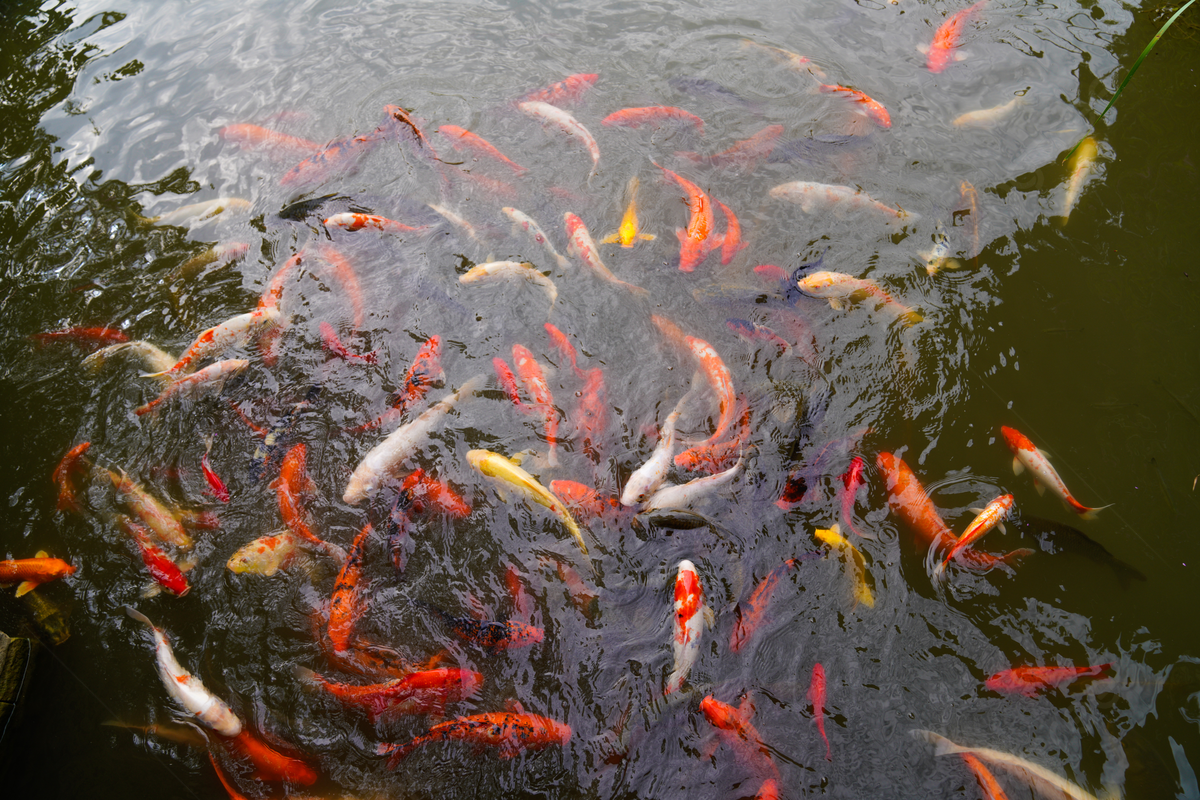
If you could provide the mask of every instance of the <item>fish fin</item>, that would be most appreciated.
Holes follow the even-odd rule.
[[[148,373],[139,373],[139,377],[144,378],[158,378],[166,376],[170,370],[163,370],[158,372]]]
[[[505,709],[511,712],[522,714],[526,713],[525,709],[520,701],[514,698],[510,698],[505,701],[504,705]]]
[[[15,595],[17,597],[21,597],[27,594],[39,586],[39,582],[28,580],[19,583]]]
[[[162,590],[162,586],[156,582],[152,581],[145,584],[139,594],[141,598],[146,599],[153,598],[160,594]]]
[[[644,240],[651,241],[656,240],[656,236],[654,234],[638,233],[636,238]]]
[[[1013,461],[1012,468],[1015,475],[1020,475],[1024,470],[1024,466],[1017,457],[1014,456]]]
[[[923,55],[927,55],[930,49],[928,44],[918,44],[916,47],[917,51],[923,54]]]
[[[715,614],[709,605],[705,605],[702,610],[704,622],[710,629],[715,627],[716,621]]]
[[[935,755],[939,756],[963,752],[968,750],[944,737],[931,731],[919,729],[912,729],[911,734],[916,738],[921,739],[935,746]]]
[[[968,507],[968,511],[977,515],[982,513],[983,509],[979,507]]]
[[[830,306],[833,310],[840,310],[844,307],[842,301],[838,298],[828,298]]]
[[[144,614],[130,606],[125,606],[124,610],[129,617],[135,620],[143,623],[153,628],[155,627],[153,623]]]
[[[1034,486],[1037,491],[1039,496],[1044,495],[1046,490],[1044,485],[1040,482],[1035,480],[1034,482]]]
[[[600,240],[599,243],[603,244],[619,242],[619,232],[615,232]]]
[[[999,558],[1010,566],[1016,561],[1034,553],[1033,549],[1025,548],[1021,548],[1009,552]]]
[[[49,558],[48,552],[44,550],[40,550],[35,553],[35,558]]]
[[[997,527],[1002,534],[1006,534],[1007,532],[1006,527],[1003,522],[998,522]]]
[[[739,717],[744,721],[749,722],[753,716],[756,710],[751,697],[748,693],[743,698],[736,710]]]
[[[954,54],[954,61],[962,61],[967,59],[967,55],[960,51],[956,51]]]
[[[1097,516],[1099,511],[1103,510],[1112,506],[1114,504],[1110,504],[1100,507],[1088,508],[1084,513],[1079,514],[1080,518],[1086,520],[1094,520]],[[1078,513],[1077,509],[1075,513]]]

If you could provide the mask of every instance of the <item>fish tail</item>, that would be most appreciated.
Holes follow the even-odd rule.
[[[389,756],[387,766],[388,770],[394,770],[399,764],[403,760],[430,737],[417,737],[407,744],[400,746],[383,744],[379,745],[378,754]]]
[[[130,606],[125,606],[124,609],[127,615],[131,618],[147,625],[153,629],[155,627],[151,620],[138,610]]]
[[[1019,548],[1003,555],[1000,558],[1005,564],[1011,566],[1018,560],[1034,553],[1033,549],[1025,548]]]
[[[1093,520],[1097,518],[1099,512],[1114,505],[1110,504],[1103,506],[1090,508],[1076,502],[1068,504],[1072,511],[1078,514],[1083,520]]]

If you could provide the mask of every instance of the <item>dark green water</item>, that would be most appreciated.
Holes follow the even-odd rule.
[[[719,3],[219,3],[4,5],[0,131],[0,400],[4,412],[2,557],[25,558],[44,548],[80,569],[38,593],[70,610],[71,639],[44,654],[19,737],[6,740],[5,796],[223,797],[204,751],[100,723],[167,723],[175,711],[155,673],[150,636],[121,611],[134,604],[169,632],[180,660],[251,724],[309,753],[324,777],[307,793],[325,796],[751,797],[762,783],[697,711],[700,697],[755,699],[755,724],[779,765],[783,797],[980,797],[960,760],[935,756],[913,728],[1024,757],[1103,795],[1109,787],[1130,798],[1199,797],[1191,765],[1200,753],[1200,625],[1194,622],[1200,428],[1195,236],[1197,39],[1168,34],[1102,123],[1097,116],[1165,15],[1115,2],[1057,5],[991,1],[965,30],[964,59],[933,75],[917,49],[960,4],[835,2]],[[523,343],[548,365],[557,406],[569,414],[581,385],[545,337],[546,298],[535,286],[459,284],[466,265],[492,259],[528,260],[554,278],[560,295],[550,318],[604,375],[611,412],[598,468],[569,440],[557,469],[525,463],[543,481],[574,478],[614,493],[653,449],[646,437],[690,387],[693,365],[660,336],[649,316],[658,313],[715,347],[750,403],[753,432],[743,477],[696,507],[725,528],[637,533],[627,523],[591,522],[599,614],[582,616],[544,555],[583,565],[572,541],[542,508],[501,496],[465,462],[468,449],[544,449],[536,417],[518,414],[495,385],[449,418],[414,462],[460,490],[474,506],[468,520],[415,524],[409,567],[397,578],[380,537],[366,551],[363,635],[423,659],[448,647],[454,663],[485,674],[483,692],[451,714],[499,711],[512,701],[573,726],[571,744],[506,759],[456,743],[428,745],[390,773],[374,749],[425,733],[430,722],[414,716],[380,724],[302,688],[296,666],[337,675],[314,642],[310,614],[331,595],[337,564],[254,577],[225,569],[235,550],[281,525],[271,474],[253,481],[250,461],[259,441],[223,401],[232,400],[260,424],[277,421],[319,384],[320,396],[295,416],[317,492],[310,511],[319,534],[345,548],[368,518],[379,524],[395,489],[358,508],[341,501],[348,475],[383,434],[343,434],[381,411],[426,337],[442,336],[447,386],[456,388]],[[204,329],[251,309],[280,264],[314,242],[333,242],[355,266],[367,316],[357,339],[347,295],[325,272],[303,270],[284,288],[289,327],[276,366],[246,347],[251,366],[220,395],[135,416],[156,391],[128,361],[89,375],[71,343],[34,344],[30,335],[75,326],[112,326],[178,354]],[[1014,571],[952,572],[945,592],[930,584],[926,550],[887,508],[884,478],[872,467],[878,452],[901,452],[956,533],[994,496],[1012,492],[1020,515],[1071,524],[1149,577],[1124,587],[1110,568],[1072,550],[1036,553]],[[65,451],[87,440],[98,464],[123,468],[165,499],[220,513],[221,528],[199,532],[189,595],[140,598],[147,577],[128,541],[102,517],[116,507],[112,490],[97,482],[87,493],[88,517],[57,511],[51,473]],[[254,122],[320,143],[374,130],[387,103],[410,108],[449,167],[514,182],[512,198],[457,176],[447,190],[409,143],[385,141],[353,170],[297,190],[279,184],[291,161],[221,139],[222,126]],[[730,652],[735,605],[781,560],[819,548],[811,532],[840,521],[840,477],[853,455],[827,446],[869,426],[856,450],[869,466],[856,517],[876,605],[853,607],[847,573],[838,558],[806,560],[782,582],[752,646]],[[614,273],[651,291],[645,303],[571,265],[561,269],[499,212],[507,204],[531,214],[565,253],[564,212],[580,214],[596,239],[617,228],[631,175],[641,176],[640,222],[657,240],[600,250]],[[873,280],[925,318],[905,331],[866,301],[835,311],[826,301],[755,302],[778,289],[752,270],[761,263],[792,269],[823,255],[825,268]],[[473,598],[496,618],[513,613],[503,570],[520,569],[547,637],[539,646],[494,655],[450,637],[418,599],[468,616]],[[686,206],[652,161],[675,170],[736,211],[748,246],[725,267],[714,253],[692,274],[675,269]],[[671,586],[681,558],[694,561],[716,618],[679,702],[660,699],[671,664]],[[582,146],[514,110],[512,100],[577,72],[601,77],[570,110],[596,137],[602,159],[595,179]],[[1080,501],[1112,507],[1086,523],[1012,471],[999,426],[1018,428],[1044,449]],[[904,220],[814,212],[769,197],[769,188],[795,179],[851,185],[912,214]],[[986,691],[983,680],[1008,666],[1113,663],[1113,677],[1025,698]],[[747,40],[808,55],[829,77],[883,102],[893,121],[886,131]],[[718,152],[773,123],[794,146],[750,172],[691,164],[675,151]],[[705,119],[706,133],[601,126],[611,111],[657,104],[681,106]],[[793,312],[811,329],[814,365],[734,335],[725,320],[744,317],[796,341]],[[451,147],[436,128],[450,123],[482,134],[530,171],[518,180]],[[326,230],[322,218],[355,207],[434,226],[405,236]],[[135,219],[218,197],[245,198],[251,210],[188,226],[137,226]],[[1065,226],[1060,219],[1066,151],[1090,132],[1100,155]],[[380,360],[374,367],[326,358],[318,327],[324,320]],[[244,259],[183,278],[179,266],[217,242],[250,245]],[[806,692],[815,662],[828,675],[828,762]],[[807,504],[786,513],[774,506],[790,470],[816,463]],[[1021,94],[1026,100],[994,127],[962,131],[951,120]],[[965,266],[928,276],[919,256],[944,232]],[[211,435],[213,463],[234,494],[227,506],[206,495],[198,462]],[[706,391],[680,423],[688,438],[706,436],[717,404]],[[607,766],[601,741],[629,707],[629,754]],[[480,243],[429,213],[424,203],[443,201],[479,229]],[[6,589],[0,601],[5,630],[26,631],[27,611]],[[981,543],[994,554],[1034,544],[1013,526]],[[677,78],[711,80],[742,99],[678,88]],[[978,253],[960,186],[978,191]],[[283,796],[283,786],[242,780],[247,797]],[[335,194],[312,211],[292,204]],[[1011,798],[1028,790],[1002,776]]]

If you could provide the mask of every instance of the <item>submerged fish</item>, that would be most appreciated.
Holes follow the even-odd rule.
[[[847,186],[826,184],[806,181],[795,181],[778,185],[769,191],[771,197],[788,201],[799,205],[805,213],[828,210],[840,217],[850,211],[866,209],[882,213],[893,218],[904,218],[912,215],[881,203],[865,193]]]
[[[663,694],[669,694],[680,689],[699,655],[701,635],[705,625],[712,626],[715,622],[714,614],[707,604],[694,564],[689,560],[685,559],[679,562],[674,590],[674,628],[673,643],[674,665]]]
[[[1085,556],[1098,563],[1105,564],[1114,571],[1119,582],[1123,587],[1127,587],[1132,580],[1144,581],[1148,578],[1139,570],[1116,557],[1100,544],[1089,537],[1081,531],[1071,526],[1051,520],[1023,514],[1021,518],[1011,523],[1019,531],[1036,539],[1041,550],[1048,553],[1068,552]]]
[[[839,551],[850,573],[853,587],[853,594],[856,606],[861,603],[872,609],[875,604],[874,597],[867,580],[867,575],[865,561],[860,551],[840,534],[839,526],[835,524],[829,529],[815,529],[814,534],[818,540]]]
[[[629,196],[629,203],[617,231],[602,239],[600,243],[620,243],[622,247],[631,248],[639,240],[655,240],[655,235],[640,232],[637,217],[637,197],[639,185],[639,178],[635,174],[629,181],[627,192]]]
[[[460,740],[474,745],[477,750],[486,747],[495,748],[500,758],[512,758],[528,750],[543,749],[554,744],[567,745],[572,735],[571,726],[549,718],[522,712],[492,712],[456,718],[433,726],[428,734],[417,737],[404,746],[386,745],[380,746],[380,753],[389,755],[388,768],[393,769],[415,749],[428,743],[449,740]]]
[[[1064,192],[1061,215],[1065,224],[1078,200],[1084,184],[1091,171],[1097,155],[1097,148],[1095,139],[1089,136],[1083,139],[1076,147],[1070,163],[1071,174],[1066,185]]]
[[[77,568],[61,559],[51,557],[44,551],[38,551],[34,558],[6,560],[0,562],[0,583],[20,582],[16,594],[17,598],[23,596],[43,583],[73,574]]]
[[[1026,469],[1030,470],[1039,494],[1044,493],[1046,486],[1072,511],[1084,519],[1094,519],[1098,512],[1109,506],[1087,507],[1076,500],[1044,454],[1024,435],[1010,427],[1002,426],[1001,432],[1005,442],[1014,455],[1013,472],[1018,475]]]
[[[1029,666],[1012,668],[995,673],[985,681],[985,687],[995,692],[1021,694],[1027,697],[1033,697],[1041,690],[1066,684],[1085,677],[1100,677],[1112,668],[1111,663],[1089,666],[1073,667]]]

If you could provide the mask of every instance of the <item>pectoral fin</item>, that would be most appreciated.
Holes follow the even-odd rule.
[[[1018,458],[1014,456],[1012,467],[1014,475],[1020,475],[1024,470],[1024,466]]]

